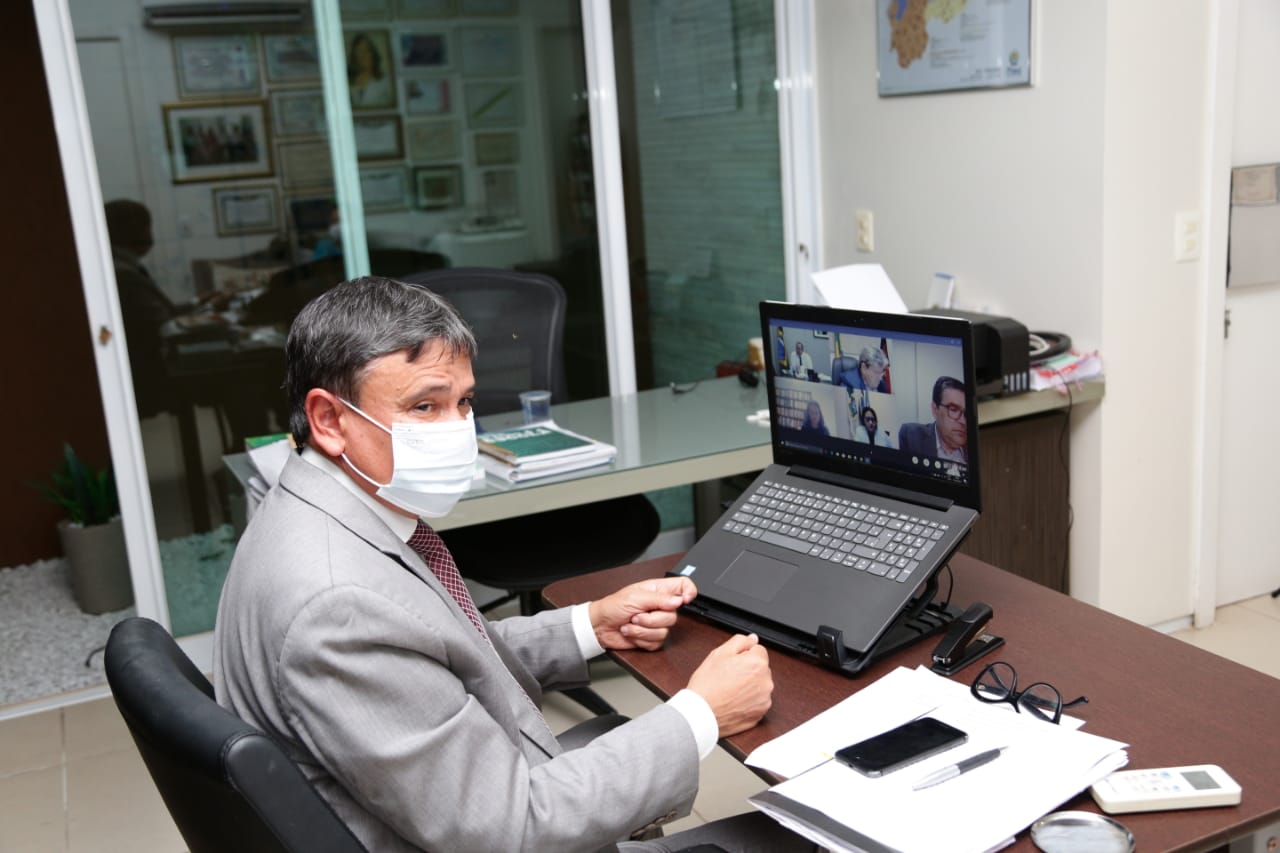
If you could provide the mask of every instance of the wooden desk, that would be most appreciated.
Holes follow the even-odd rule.
[[[1006,638],[1007,645],[982,662],[1001,658],[1015,666],[1021,679],[1049,681],[1067,696],[1088,695],[1090,702],[1069,712],[1085,720],[1087,731],[1129,743],[1130,768],[1218,763],[1244,787],[1243,804],[1233,807],[1118,816],[1134,833],[1139,851],[1209,851],[1280,819],[1280,791],[1276,761],[1280,754],[1280,681],[960,554],[950,561],[955,574],[954,602],[964,606],[981,599],[994,608],[990,631]],[[928,639],[875,665],[854,680],[777,651],[770,652],[775,685],[773,707],[758,727],[720,742],[739,761],[758,746],[786,732],[899,666],[928,665],[933,642]],[[690,616],[679,621],[662,653],[620,652],[611,655],[654,693],[665,698],[680,690],[705,655],[729,634]],[[671,556],[558,582],[545,589],[543,597],[556,606],[596,599],[634,581],[662,575],[680,555]],[[1098,812],[1086,791],[1060,808]],[[1010,850],[1028,853],[1036,849],[1024,830]],[[975,663],[953,678],[967,684],[982,667]]]

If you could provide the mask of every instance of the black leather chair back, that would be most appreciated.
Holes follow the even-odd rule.
[[[163,627],[149,619],[134,617],[118,622],[109,636],[104,662],[112,694],[152,778],[191,853],[366,853],[364,848],[308,782],[276,742],[214,702],[212,685],[194,666]]]
[[[840,384],[841,376],[846,372],[855,369],[859,363],[858,357],[840,356],[833,359],[831,370],[831,381],[835,384]]]
[[[568,401],[563,360],[563,338],[566,301],[564,290],[557,281],[541,274],[493,268],[454,268],[403,276],[401,281],[421,285],[450,302],[470,325],[477,339],[478,352],[473,364],[477,385],[475,416],[520,410],[519,393],[532,389],[551,390],[553,403]]]

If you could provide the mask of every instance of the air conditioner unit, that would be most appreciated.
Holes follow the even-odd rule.
[[[310,5],[309,0],[166,0],[143,0],[144,26],[156,28],[225,26],[230,25],[299,25],[303,23]]]

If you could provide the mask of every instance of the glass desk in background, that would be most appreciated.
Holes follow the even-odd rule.
[[[615,446],[619,452],[613,463],[520,483],[506,483],[489,476],[477,481],[449,516],[433,520],[433,527],[443,530],[681,485],[695,485],[695,517],[713,519],[719,515],[718,480],[764,468],[771,462],[768,425],[746,420],[748,416],[766,407],[764,382],[751,389],[734,377],[703,380],[681,394],[666,386],[625,395],[552,405],[552,420],[568,429]],[[233,521],[238,533],[244,528],[237,509],[254,469],[245,452],[224,456],[224,464],[242,493],[233,497]],[[520,411],[477,418],[478,428],[493,431],[522,425]]]
[[[766,406],[765,383],[748,388],[735,377],[702,380],[683,394],[664,387],[627,395],[552,405],[552,419],[570,430],[615,445],[619,454],[613,463],[513,485],[488,477],[478,481],[448,517],[434,520],[433,527],[443,530],[676,486],[693,485],[695,533],[699,534],[722,514],[720,480],[764,469],[772,461],[769,426],[746,419]],[[1064,556],[1069,532],[1068,441],[1064,441],[1064,415],[1069,407],[1095,403],[1105,395],[1102,381],[1073,386],[1070,399],[1054,390],[1036,391],[979,402],[983,514],[960,551],[1066,593],[1069,574]],[[253,469],[246,453],[224,456],[224,464],[230,473],[232,520],[238,536],[248,515],[244,494]],[[481,429],[496,430],[522,425],[520,412],[478,418]]]

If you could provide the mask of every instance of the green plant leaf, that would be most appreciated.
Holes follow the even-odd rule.
[[[50,472],[48,483],[32,484],[46,499],[62,508],[68,519],[74,523],[89,526],[106,523],[119,513],[118,495],[110,466],[100,470],[95,470],[83,462],[68,443],[64,443],[61,465]]]

